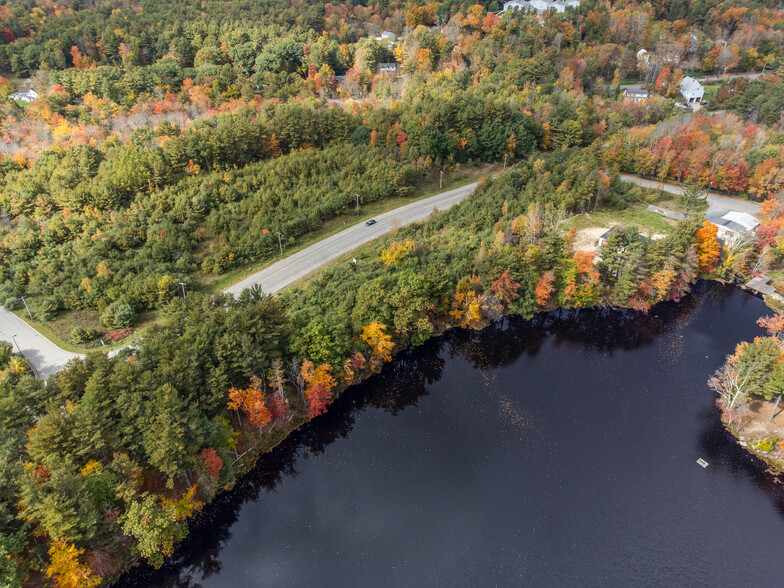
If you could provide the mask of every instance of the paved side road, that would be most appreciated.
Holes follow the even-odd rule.
[[[4,308],[0,307],[0,340],[12,344],[15,352],[21,349],[22,354],[33,366],[37,377],[44,379],[63,368],[67,362],[74,358],[84,356],[66,351],[57,346],[25,322]]]
[[[711,207],[720,208],[757,215],[760,209],[758,204],[749,201],[732,198],[709,192],[707,195],[707,199]],[[623,181],[632,183],[645,188],[659,189],[672,194],[683,194],[684,188],[678,185],[660,182],[622,173],[620,177]]]
[[[717,75],[707,76],[698,80],[701,82],[724,81],[728,81],[737,78],[746,78],[752,80],[757,79],[766,74],[760,72],[754,73],[733,73],[722,75]],[[629,84],[621,84],[620,89],[643,89],[643,85],[640,81],[639,83]]]
[[[384,235],[392,230],[393,222],[399,226],[403,226],[426,219],[434,209],[444,210],[469,196],[474,190],[477,184],[473,183],[468,185],[438,194],[409,204],[375,217],[376,224],[367,227],[363,222],[355,225],[268,266],[226,289],[225,292],[238,296],[243,290],[258,283],[266,293],[276,293],[303,278],[327,263],[355,249],[361,245]]]

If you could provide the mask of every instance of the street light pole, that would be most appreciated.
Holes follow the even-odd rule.
[[[507,162],[508,154],[505,154],[503,167],[503,171],[505,171]]]
[[[25,297],[21,297],[20,299],[21,299],[27,311],[31,321],[33,320],[33,318],[30,310],[25,300]]]
[[[282,235],[278,230],[277,234],[279,241],[279,243],[281,258],[283,255],[282,241],[281,239]]]
[[[17,340],[16,339],[16,335],[12,335],[12,338],[14,342],[16,345],[18,352],[20,356],[24,357],[22,353]]]
[[[355,194],[356,200],[356,214],[360,213],[359,212],[359,195],[357,194]]]
[[[180,284],[182,291],[182,295],[184,299],[186,295],[185,290],[185,283],[183,282],[179,282],[179,286]]]
[[[440,171],[440,179],[439,186],[440,190],[442,188],[443,180],[443,176],[444,172],[442,171]]]

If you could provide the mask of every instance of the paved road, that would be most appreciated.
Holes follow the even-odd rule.
[[[273,264],[224,290],[235,295],[254,284],[260,284],[265,291],[275,293],[286,288],[331,261],[353,250],[361,245],[384,235],[391,230],[393,223],[402,226],[426,219],[434,209],[444,210],[469,196],[476,187],[474,183],[409,204],[376,217],[376,224],[369,226],[359,223]],[[18,317],[0,307],[0,340],[12,343],[14,334],[24,356],[32,363],[39,377],[45,377],[59,370],[71,359],[80,355],[59,348]],[[757,214],[760,208],[757,204],[710,193],[707,198],[713,207]],[[659,189],[675,194],[683,193],[683,187],[623,174],[620,179],[645,187]]]
[[[37,376],[42,379],[63,368],[67,362],[73,358],[83,356],[63,350],[57,346],[25,322],[4,308],[0,307],[0,340],[14,345],[14,352],[18,352],[17,344],[23,355],[33,366]]]
[[[376,217],[376,224],[369,226],[359,223],[279,261],[257,272],[228,288],[224,291],[236,296],[244,290],[254,284],[260,284],[265,292],[276,293],[305,277],[325,264],[355,249],[361,245],[384,235],[390,231],[394,222],[399,226],[403,226],[426,219],[434,209],[445,210],[473,193],[477,183],[474,183],[414,202],[383,214]]]
[[[697,80],[701,82],[722,81],[727,81],[732,79],[741,77],[754,80],[766,74],[760,72],[754,73],[733,73],[722,75],[707,76]],[[643,89],[643,85],[640,81],[639,83],[629,84],[621,84],[620,89]],[[772,72],[764,72],[768,74]]]
[[[732,198],[708,192],[707,199],[712,207],[747,213],[754,215],[759,215],[759,205],[753,202]],[[670,184],[626,174],[621,174],[620,177],[623,181],[633,183],[639,186],[647,188],[660,189],[666,192],[674,194],[683,194],[684,188],[674,184]]]

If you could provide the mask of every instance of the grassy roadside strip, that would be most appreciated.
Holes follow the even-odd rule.
[[[154,322],[157,311],[146,312],[141,314],[134,333],[130,336],[118,342],[111,343],[107,342],[103,346],[98,339],[97,344],[89,347],[83,347],[73,344],[70,339],[63,336],[48,323],[31,320],[25,310],[12,311],[18,317],[54,344],[66,351],[83,354],[91,351],[100,349],[107,352],[127,345],[141,338],[143,332],[145,328]]]
[[[361,205],[359,214],[349,214],[331,219],[319,230],[305,235],[299,242],[285,250],[284,258],[312,245],[345,229],[352,225],[419,200],[475,182],[481,177],[498,173],[503,168],[502,164],[487,164],[473,167],[463,166],[449,172],[445,172],[443,185],[439,188],[439,178],[437,172],[423,179],[419,187],[415,188],[412,195]],[[63,336],[60,332],[78,325],[88,327],[94,325],[82,325],[77,321],[68,320],[71,313],[61,313],[54,322],[61,323],[61,328],[57,329],[47,323],[31,320],[26,311],[22,309],[13,313],[59,347],[69,352],[80,353],[98,349],[105,351],[110,351],[130,344],[142,337],[145,329],[157,320],[157,310],[140,313],[138,322],[134,327],[134,334],[120,342],[86,347],[75,345],[67,336]],[[194,287],[199,293],[214,294],[281,259],[276,258],[263,263],[246,265],[218,275],[194,274]]]
[[[206,276],[196,273],[197,288],[199,292],[210,294],[217,293],[250,275],[345,229],[379,215],[409,204],[477,181],[480,177],[497,173],[503,166],[499,164],[490,164],[481,166],[457,169],[444,174],[445,180],[442,187],[439,187],[437,175],[426,178],[421,186],[413,191],[411,196],[393,198],[360,206],[359,214],[350,214],[334,218],[323,225],[321,229],[307,234],[296,244],[284,249],[284,256],[260,263],[246,265],[218,275]]]
[[[46,338],[59,347],[67,351],[75,353],[84,353],[85,349],[79,347],[64,338],[46,323],[39,322],[31,320],[23,308],[22,310],[12,311],[15,316],[22,320]]]

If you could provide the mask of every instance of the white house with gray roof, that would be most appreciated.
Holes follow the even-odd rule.
[[[32,89],[23,87],[22,87],[15,92],[10,95],[9,99],[16,101],[32,102],[38,98],[39,94]]]
[[[704,88],[700,82],[691,77],[688,76],[683,78],[683,79],[679,85],[679,89],[682,95],[688,103],[699,103],[702,99],[704,95]]]
[[[733,242],[746,236],[752,235],[760,224],[760,220],[748,213],[719,208],[710,208],[706,215],[706,219],[717,227],[717,237],[725,242]]]

